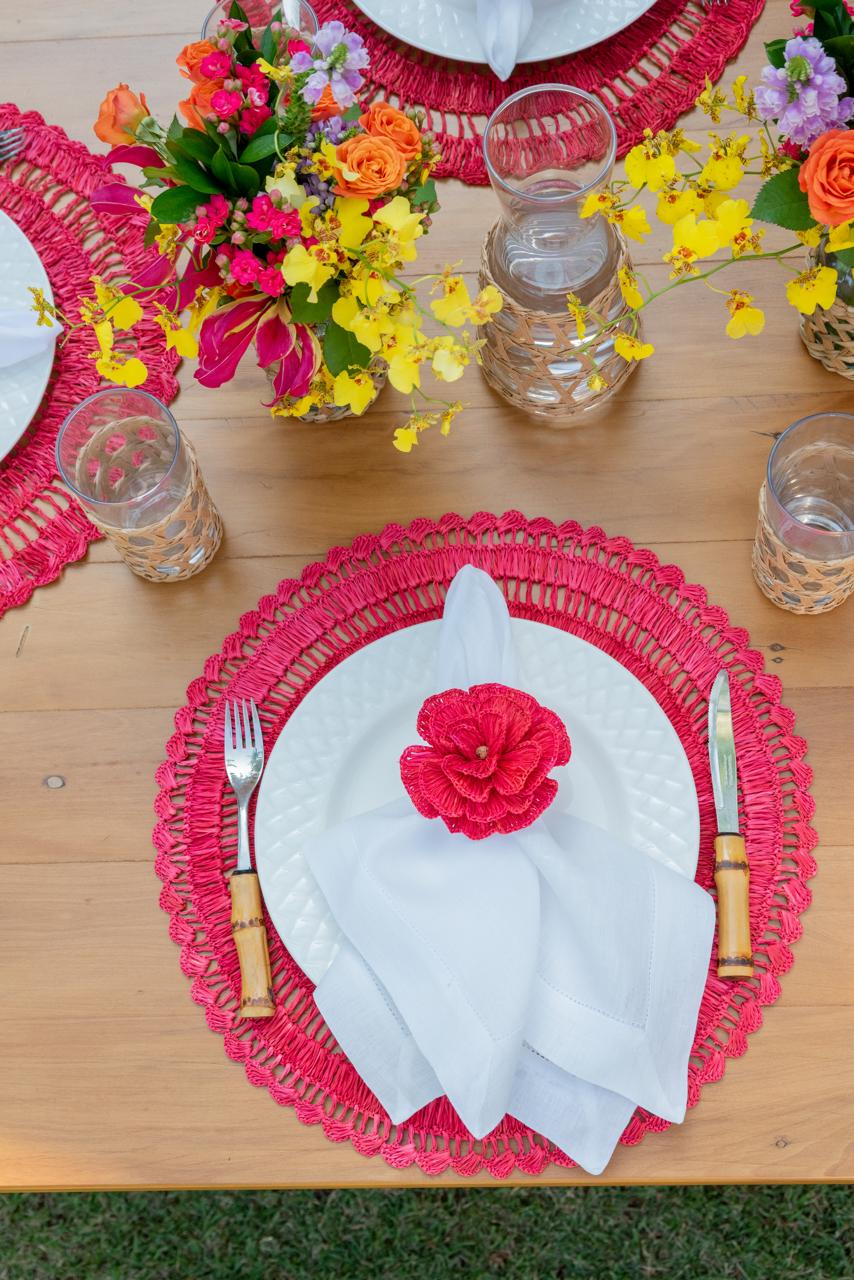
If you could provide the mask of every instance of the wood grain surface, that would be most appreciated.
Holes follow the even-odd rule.
[[[250,368],[220,392],[202,390],[185,367],[175,412],[191,438],[227,528],[224,546],[210,569],[188,583],[153,585],[131,576],[106,543],[0,622],[0,896],[7,906],[0,942],[0,1185],[3,1189],[275,1186],[430,1185],[416,1169],[400,1172],[334,1144],[248,1084],[192,1002],[161,912],[150,840],[155,771],[185,689],[245,609],[328,548],[392,520],[506,508],[604,526],[677,563],[745,628],[784,684],[815,769],[819,871],[793,969],[744,1058],[730,1063],[723,1082],[709,1087],[685,1124],[618,1151],[601,1181],[636,1183],[854,1180],[854,858],[850,740],[854,702],[854,602],[822,618],[798,618],[773,608],[754,586],[749,568],[757,495],[771,438],[798,416],[824,408],[854,410],[854,390],[804,353],[778,269],[753,265],[731,282],[754,290],[768,314],[765,334],[736,343],[725,338],[723,301],[700,286],[680,292],[649,315],[646,332],[658,350],[602,416],[563,432],[536,425],[503,405],[471,369],[461,388],[469,407],[450,439],[429,438],[407,459],[389,443],[406,405],[392,390],[364,420],[321,430],[272,422],[258,404],[265,383]],[[207,0],[104,7],[93,0],[58,0],[50,5],[15,5],[0,25],[0,93],[97,147],[90,128],[104,91],[121,80],[146,93],[153,112],[166,116],[182,93],[174,56],[198,31]],[[480,242],[497,209],[491,192],[447,182],[440,189],[444,208],[420,254],[419,271],[461,260],[466,273],[476,273]],[[734,68],[756,76],[763,61],[762,42],[791,29],[785,0],[772,0]],[[653,265],[665,246],[657,233],[637,256]],[[540,1181],[589,1182],[571,1172]]]

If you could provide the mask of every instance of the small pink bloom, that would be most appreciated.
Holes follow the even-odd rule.
[[[253,200],[251,212],[246,215],[246,222],[249,227],[259,232],[263,232],[269,229],[274,207],[269,195],[259,194]]]
[[[261,268],[260,260],[250,251],[241,249],[235,254],[231,264],[232,274],[239,284],[251,284],[257,279]]]
[[[281,211],[275,209],[271,223],[271,232],[275,240],[299,238],[301,227],[300,213],[296,210]]]
[[[451,832],[461,832],[473,839],[514,832],[532,824],[554,800],[559,786],[549,775],[554,768],[567,764],[572,748],[565,728],[558,716],[522,691],[497,684],[484,684],[465,690],[453,689],[426,699],[417,722],[418,734],[428,745],[408,746],[400,760],[401,779],[416,809],[427,818],[440,818]]]
[[[228,18],[220,20],[219,29],[226,28],[236,32],[239,32],[247,29],[248,24],[247,23],[237,19]]]
[[[205,56],[200,65],[200,72],[203,77],[210,80],[217,80],[224,79],[231,72],[232,60],[228,53],[218,51]]]
[[[231,243],[236,246],[239,246],[244,244],[246,240],[246,234],[240,230],[236,230],[232,232],[231,239]]]
[[[285,281],[281,270],[274,266],[265,269],[261,271],[257,279],[258,287],[265,293],[273,297],[277,297],[282,294],[285,288]]]
[[[197,244],[210,244],[217,232],[217,228],[207,217],[200,217],[192,230],[192,234]]]
[[[230,129],[229,124],[225,121],[221,121],[216,125],[217,132],[224,135],[229,133]]]
[[[221,88],[212,95],[210,101],[211,109],[220,117],[224,119],[233,115],[240,109],[243,99],[239,93]]]
[[[202,207],[202,216],[218,228],[224,224],[229,217],[230,209],[229,203],[222,194],[217,193],[213,195],[207,205]]]
[[[302,40],[293,40],[288,42],[288,54],[291,59],[297,52],[310,53],[310,46]]]
[[[247,108],[241,115],[239,127],[242,133],[248,135],[254,134],[271,115],[272,113],[269,107],[265,105],[257,105]]]

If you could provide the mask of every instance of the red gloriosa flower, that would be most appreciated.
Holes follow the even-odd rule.
[[[567,731],[558,716],[524,692],[498,684],[482,684],[466,690],[452,689],[426,699],[416,723],[419,735],[428,745],[412,745],[403,752],[400,763],[402,781],[417,810],[427,818],[441,818],[451,832],[461,832],[472,839],[517,831],[533,823],[556,798],[558,783],[548,776],[553,769],[569,762],[571,746]]]

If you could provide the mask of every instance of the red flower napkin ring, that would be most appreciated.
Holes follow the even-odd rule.
[[[467,690],[451,689],[426,699],[417,720],[417,731],[427,745],[412,745],[403,752],[400,763],[402,781],[417,811],[427,818],[441,818],[449,831],[477,840],[496,833],[507,834],[530,826],[548,807],[557,795],[558,783],[548,776],[554,768],[567,764],[571,754],[571,742],[561,718],[525,692],[499,684],[481,684]]]

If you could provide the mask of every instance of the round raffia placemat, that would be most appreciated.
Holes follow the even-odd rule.
[[[397,100],[405,107],[423,107],[427,114],[427,126],[437,135],[443,159],[436,173],[479,185],[488,182],[480,148],[484,122],[499,103],[517,90],[544,82],[571,84],[597,95],[610,112],[617,128],[619,156],[640,140],[646,127],[654,131],[671,127],[694,103],[709,77],[716,82],[727,63],[743,48],[765,0],[727,0],[723,3],[694,0],[661,0],[627,29],[592,48],[553,61],[519,65],[507,82],[500,82],[487,66],[442,60],[406,45],[376,26],[348,0],[312,0],[320,21],[337,19],[362,36],[372,57],[364,100],[376,96]]]
[[[446,588],[462,564],[473,563],[490,573],[505,591],[512,615],[558,626],[598,646],[635,674],[654,695],[677,730],[692,767],[700,805],[701,843],[697,880],[707,890],[712,886],[715,823],[707,754],[707,697],[719,669],[729,670],[742,796],[742,817],[751,867],[750,905],[756,976],[736,983],[717,979],[712,958],[689,1069],[689,1105],[697,1104],[703,1085],[721,1079],[728,1058],[741,1056],[793,960],[790,945],[802,932],[798,917],[811,900],[806,881],[816,872],[806,742],[794,734],[794,716],[781,702],[781,681],[763,671],[763,660],[740,629],[674,566],[662,565],[652,552],[569,521],[559,525],[513,512],[416,521],[357,538],[349,548],[338,547],[260,600],[190,686],[157,777],[156,871],[163,883],[161,898],[193,995],[231,1059],[243,1064],[248,1079],[336,1142],[349,1141],[363,1156],[380,1156],[395,1168],[416,1164],[427,1173],[540,1173],[550,1165],[572,1166],[572,1160],[509,1116],[484,1140],[475,1142],[445,1099],[432,1103],[406,1123],[395,1127],[337,1046],[314,1006],[311,985],[267,921],[278,1013],[264,1022],[239,1018],[240,973],[231,931],[228,875],[236,861],[236,806],[223,771],[224,698],[256,698],[268,752],[294,708],[326,671],[363,645],[398,629],[441,616]],[[628,1146],[669,1125],[639,1109],[621,1139]]]
[[[69,139],[61,128],[46,124],[37,112],[22,113],[13,104],[0,104],[0,129],[24,126],[27,140],[18,158],[0,168],[0,206],[28,237],[46,269],[58,307],[75,318],[80,298],[91,291],[90,277],[98,273],[105,281],[130,279],[157,251],[143,248],[143,227],[130,220],[94,213],[88,200],[94,190],[108,181],[117,182],[104,157],[93,154],[82,144]],[[101,380],[92,357],[97,345],[90,329],[74,330],[57,350],[52,375],[40,409],[21,441],[0,464],[0,614],[27,601],[36,587],[54,581],[66,565],[83,557],[90,542],[102,536],[58,480],[54,451],[57,433],[68,412],[99,387]],[[143,319],[128,339],[127,352],[140,355],[150,371],[144,388],[168,404],[177,392],[175,352],[166,352],[163,331],[149,318]]]

